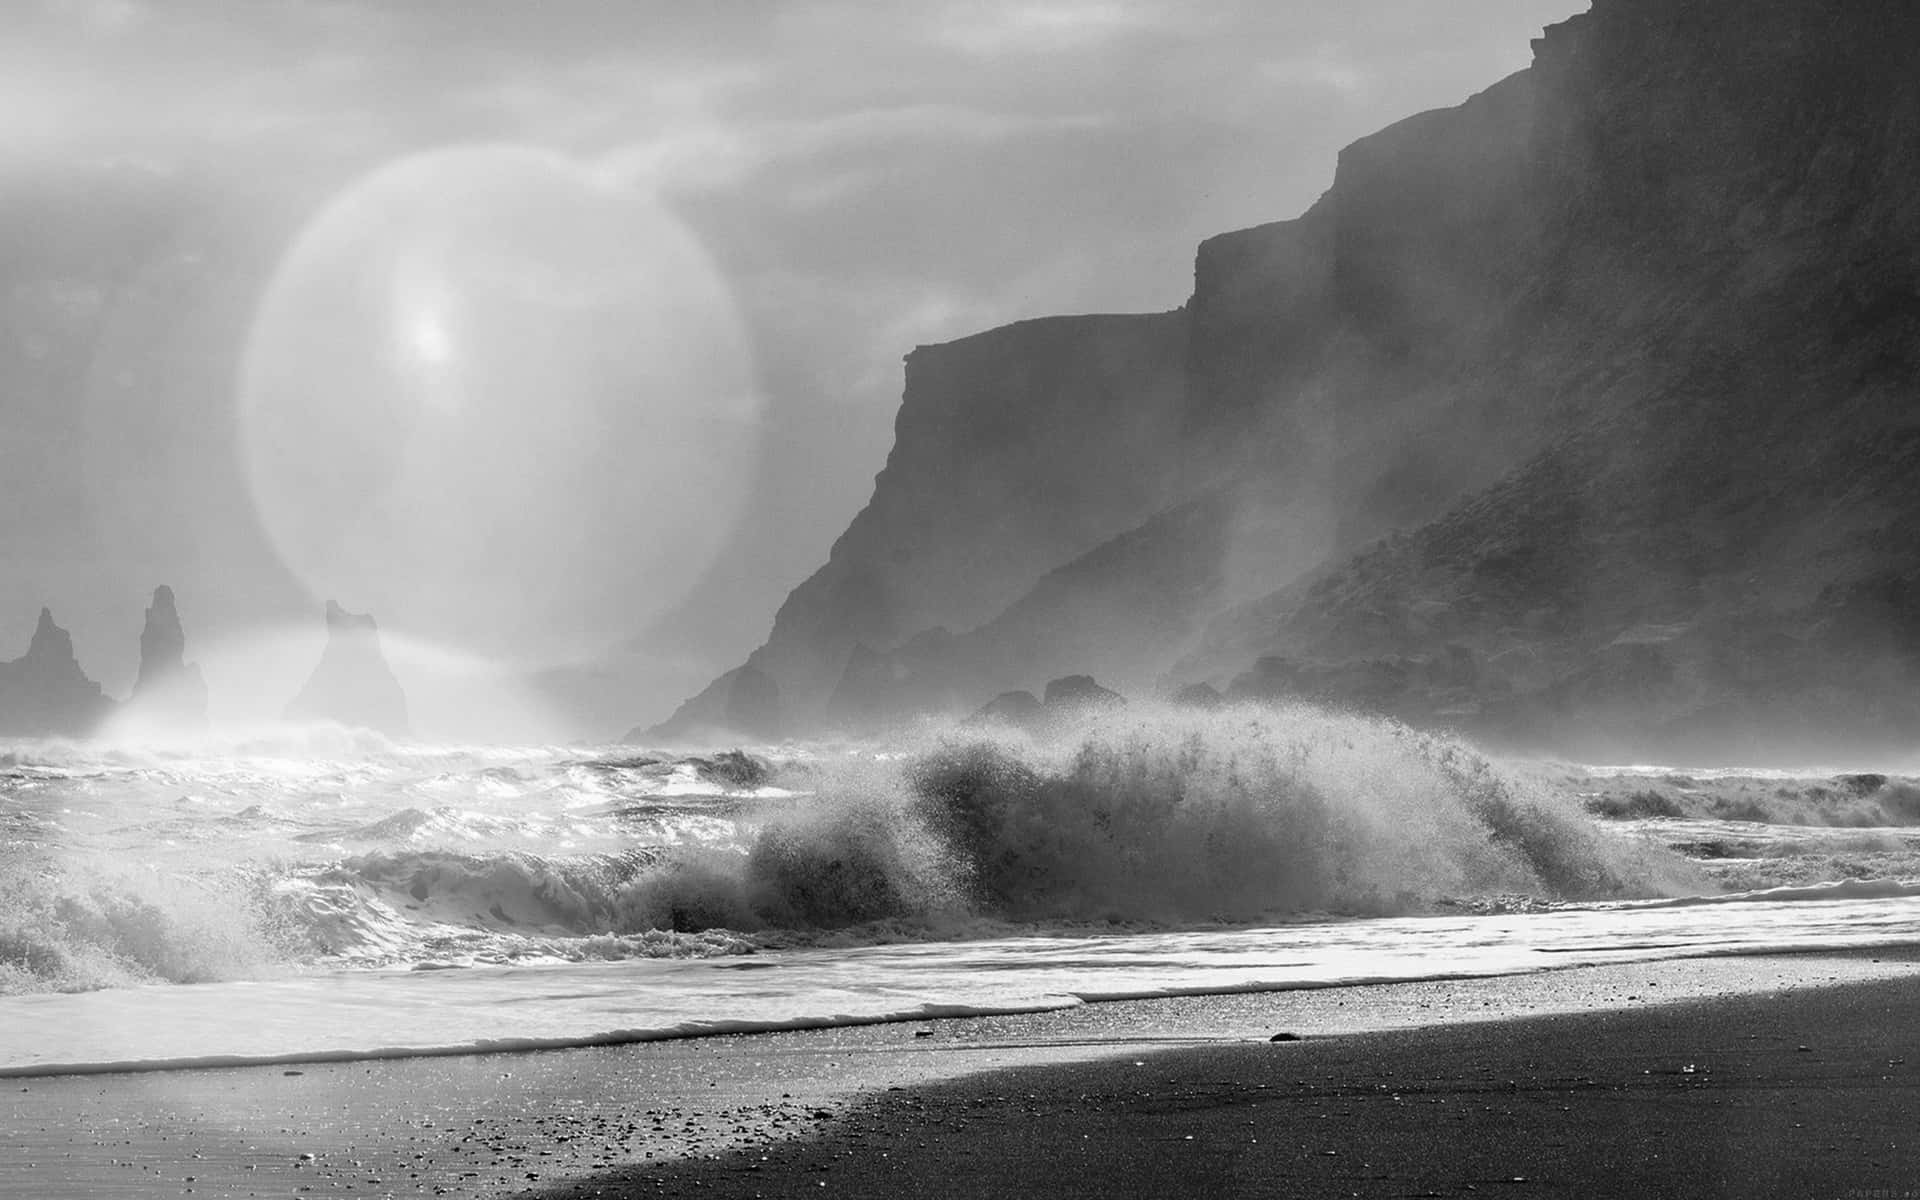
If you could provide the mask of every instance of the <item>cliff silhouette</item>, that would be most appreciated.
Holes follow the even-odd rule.
[[[1600,0],[1535,41],[1533,66],[1453,108],[1417,115],[1347,148],[1327,194],[1302,217],[1211,238],[1198,249],[1192,299],[1175,313],[1033,321],[911,353],[893,450],[868,503],[746,663],[779,711],[758,721],[791,733],[873,729],[924,712],[969,713],[994,696],[1085,671],[1132,693],[1205,683],[1240,699],[1310,696],[1536,749],[1766,754],[1913,745],[1920,723],[1920,263],[1920,10],[1897,0]],[[726,729],[733,671],[643,736],[662,741]]]

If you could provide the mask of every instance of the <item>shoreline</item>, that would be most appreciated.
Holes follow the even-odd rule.
[[[547,1200],[674,1195],[741,1197],[797,1195],[970,1197],[1257,1196],[1905,1197],[1920,1194],[1920,1027],[1920,974],[1874,981],[1744,992],[1626,1010],[1605,1008],[1483,1023],[1450,1023],[1280,1044],[1208,1044],[1117,1060],[1014,1067],[872,1096],[810,1138],[785,1146],[615,1172],[522,1196]]]
[[[850,948],[804,946],[770,954],[477,967],[468,971],[342,970],[180,985],[0,997],[0,1082],[68,1075],[284,1067],[616,1046],[719,1036],[1031,1013],[1119,1001],[1453,981],[1676,958],[1864,952],[1920,943],[1920,893],[1914,885],[1873,879],[1738,894],[1514,911],[1497,908],[1388,918],[1307,920],[1264,927],[1176,929],[1111,937],[1091,932],[990,937],[953,942],[879,941]]]
[[[1697,1038],[1713,1031],[1715,1006],[1793,1008],[1809,1039],[1869,997],[1889,996],[1920,1014],[1920,947],[1855,952],[1653,960],[1501,977],[1106,1002],[1035,1014],[940,1019],[509,1054],[10,1080],[0,1089],[0,1173],[36,1197],[287,1194],[299,1188],[364,1195],[654,1195],[696,1189],[702,1194],[776,1195],[832,1177],[834,1194],[899,1194],[899,1159],[923,1155],[921,1141],[968,1162],[987,1152],[965,1137],[951,1142],[908,1113],[916,1102],[954,1112],[1002,1111],[1011,1070],[1034,1095],[1113,1094],[1097,1111],[1058,1106],[995,1134],[1026,1139],[1006,1153],[1044,1161],[1050,1142],[1128,1140],[1155,1122],[1113,1086],[1114,1073],[1160,1070],[1246,1081],[1275,1064],[1274,1052],[1335,1064],[1375,1044],[1404,1047],[1363,1053],[1412,1055],[1399,1077],[1445,1079],[1447,1055],[1500,1047],[1517,1028],[1557,1056],[1591,1042],[1618,1043],[1636,1023]],[[928,1180],[952,1170],[925,1161]],[[1453,1050],[1419,1049],[1436,1037]],[[1275,1046],[1277,1032],[1304,1040]],[[1920,1111],[1910,1091],[1902,1112]],[[1920,1165],[1906,1184],[1920,1191]]]

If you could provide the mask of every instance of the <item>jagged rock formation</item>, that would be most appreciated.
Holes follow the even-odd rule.
[[[144,727],[179,732],[197,732],[207,727],[207,687],[198,666],[185,662],[185,635],[171,587],[157,587],[145,615],[145,622],[140,639],[141,659],[129,706]]]
[[[400,737],[410,734],[406,698],[380,646],[377,627],[372,615],[351,614],[329,599],[326,609],[328,640],[313,675],[289,705],[285,717],[291,721],[326,721]]]
[[[35,736],[84,737],[92,735],[112,712],[113,704],[104,695],[99,685],[87,677],[76,660],[70,633],[56,624],[49,609],[43,608],[26,654],[20,658],[0,664],[0,736]]]
[[[1176,314],[1037,322],[914,353],[888,470],[824,568],[792,595],[751,665],[775,681],[789,731],[870,727],[926,710],[958,713],[1050,674],[1090,669],[1128,689],[1209,682],[1245,699],[1308,694],[1535,747],[1794,753],[1807,747],[1912,745],[1920,728],[1920,284],[1920,8],[1897,0],[1603,0],[1535,42],[1535,65],[1455,108],[1419,115],[1349,147],[1327,195],[1302,218],[1212,238],[1199,248],[1192,301]],[[724,698],[698,697],[686,709],[718,717]]]

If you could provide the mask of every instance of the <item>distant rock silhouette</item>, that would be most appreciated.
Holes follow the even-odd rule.
[[[398,737],[410,734],[406,697],[380,646],[377,626],[372,616],[349,613],[330,599],[326,608],[328,640],[316,670],[285,712],[289,721],[329,721]]]
[[[781,731],[779,686],[769,674],[748,665],[736,672],[728,687],[723,720],[728,727],[750,737],[766,740],[777,739]]]
[[[1039,735],[1070,727],[1075,719],[1120,709],[1128,703],[1122,695],[1101,686],[1090,676],[1076,675],[1052,680],[1044,688],[1044,699],[1037,698],[1029,691],[1019,690],[1002,693],[966,719],[968,725],[1004,725]]]
[[[1035,729],[1045,722],[1046,711],[1042,702],[1029,691],[1018,690],[1000,694],[977,711],[968,719],[968,723],[977,725],[1000,724],[1029,729]]]
[[[26,654],[10,662],[0,662],[0,736],[38,736],[83,737],[93,735],[113,709],[113,702],[105,697],[99,685],[87,677],[76,660],[70,633],[56,624],[49,609],[43,608]]]
[[[1174,707],[1209,711],[1217,709],[1224,705],[1225,699],[1219,691],[1209,684],[1199,683],[1185,686],[1177,690],[1169,699]]]
[[[716,744],[741,740],[764,742],[776,741],[782,734],[782,706],[779,686],[769,674],[749,664],[724,674],[698,696],[683,704],[669,720],[649,728],[635,728],[623,739],[630,743],[677,743]]]
[[[1127,702],[1123,696],[1100,685],[1089,675],[1075,675],[1052,680],[1045,687],[1043,701],[1046,708],[1053,714],[1073,714],[1109,710],[1125,706]]]
[[[178,732],[196,732],[206,728],[208,693],[199,666],[185,662],[186,638],[171,588],[162,584],[154,593],[140,638],[141,658],[130,706],[144,728],[158,728]]]

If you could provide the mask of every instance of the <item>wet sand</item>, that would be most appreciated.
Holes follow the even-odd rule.
[[[1503,978],[1092,1005],[1063,1012],[513,1055],[9,1081],[0,1095],[0,1192],[21,1197],[215,1195],[659,1196],[1680,1195],[1920,1196],[1920,949],[1865,954],[1729,958],[1628,964]]]

